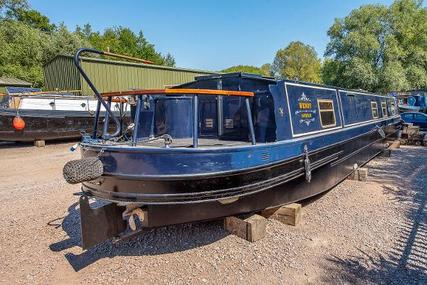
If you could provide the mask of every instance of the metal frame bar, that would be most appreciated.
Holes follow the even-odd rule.
[[[193,140],[192,147],[194,148],[198,148],[199,128],[199,111],[198,104],[199,102],[197,93],[195,94],[192,101],[193,121],[192,136]],[[142,103],[141,95],[137,95],[137,100],[134,123],[134,128],[132,140],[132,144],[134,147],[137,143],[137,136],[139,125],[140,116]],[[252,145],[256,145],[256,141],[251,109],[249,98],[245,98],[245,102],[247,114],[249,132]],[[151,126],[150,131],[150,135],[154,135],[154,117]],[[104,125],[104,133],[105,131],[105,127],[109,125]],[[105,117],[108,119],[108,116]]]
[[[248,125],[250,133],[251,141],[252,145],[254,145],[256,144],[256,140],[255,135],[253,122],[252,117],[251,109],[250,105],[249,98],[245,98],[246,107],[247,111],[248,121]]]
[[[93,134],[92,138],[95,139],[96,139],[97,136],[98,124],[100,113],[101,103],[98,99],[97,106],[95,116],[95,121],[93,130]]]
[[[134,147],[137,143],[137,136],[139,125],[139,121],[141,109],[142,102],[141,97],[141,95],[138,95],[137,98],[137,103],[136,107],[134,123],[134,127],[132,140],[132,144]]]
[[[80,73],[94,93],[98,100],[104,107],[109,115],[113,119],[116,126],[116,130],[113,134],[103,133],[102,137],[106,139],[118,136],[121,132],[121,127],[120,122],[115,116],[96,88],[83,69],[80,64],[80,55],[85,52],[88,53],[93,53],[98,54],[103,56],[104,52],[94,49],[86,48],[80,48],[76,53],[74,57],[74,63],[76,67]],[[96,139],[96,132],[98,121],[99,120],[95,120],[94,132],[94,136]],[[100,104],[98,104],[97,109],[98,116],[99,116]]]
[[[103,130],[103,134],[106,134],[108,132],[109,118],[109,114],[108,111],[105,115],[104,120]],[[110,110],[111,108],[112,97],[109,97],[108,99],[108,103],[107,103]]]
[[[197,148],[198,146],[198,139],[199,125],[198,106],[198,95],[193,95],[193,148]]]

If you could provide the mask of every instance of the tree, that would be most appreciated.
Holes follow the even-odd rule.
[[[254,66],[246,65],[239,65],[230,67],[221,71],[222,72],[226,73],[239,72],[247,73],[256,74],[264,76],[270,76],[268,72],[267,71],[267,65],[269,65],[270,64],[265,64],[260,68]]]
[[[277,77],[295,80],[299,80],[311,82],[320,83],[320,74],[321,62],[316,53],[314,48],[301,42],[297,41],[295,42],[291,42],[286,48],[278,50],[275,57],[272,67],[273,74]]]
[[[3,19],[9,17],[14,17],[12,16],[16,10],[23,9],[29,9],[29,6],[27,0],[0,0],[0,19]]]
[[[78,47],[89,45],[74,33],[68,31],[65,26],[61,24],[58,28],[50,34],[47,33],[18,21],[0,20],[0,76],[7,76],[19,78],[33,83],[38,87],[42,86],[44,81],[43,72],[43,66],[52,58],[58,54],[70,54],[75,52]]]
[[[14,11],[9,15],[19,21],[24,23],[30,26],[45,32],[53,32],[55,29],[55,25],[50,23],[50,22],[49,18],[43,15],[39,12],[35,10],[31,9],[27,9],[19,8],[18,9],[14,9]]]
[[[42,64],[45,60],[46,52],[49,48],[50,44],[50,40],[48,35],[36,29],[19,22],[2,20],[0,22],[0,76],[7,76],[19,78],[31,82],[35,83],[36,86],[41,86],[43,83],[43,77]]]
[[[272,71],[272,67],[270,63],[265,63],[267,64],[263,64],[260,68],[262,72],[263,75],[266,76],[271,77],[273,76]]]
[[[81,37],[87,40],[94,48],[102,50],[108,50],[112,52],[145,59],[150,60],[159,65],[175,66],[175,60],[172,55],[168,53],[164,56],[155,50],[155,46],[148,42],[141,31],[136,35],[133,31],[128,28],[122,27],[107,28],[102,34],[98,32],[93,32],[90,25],[86,24],[83,28],[76,26],[76,33]]]
[[[382,5],[366,5],[354,10],[344,19],[336,19],[328,32],[330,39],[325,54],[327,58],[322,69],[322,78],[325,83],[348,88],[364,89],[375,92],[388,92],[394,90],[403,90],[427,87],[427,9],[422,7],[422,0],[397,0],[389,7]]]

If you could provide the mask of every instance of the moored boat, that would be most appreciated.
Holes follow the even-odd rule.
[[[223,74],[199,77],[194,81],[170,89],[154,90],[135,90],[100,94],[79,65],[79,54],[86,51],[101,53],[97,51],[82,49],[76,54],[75,61],[77,67],[93,89],[99,101],[108,111],[108,107],[103,99],[120,96],[137,101],[132,110],[132,123],[124,129],[118,123],[114,133],[105,132],[101,135],[85,136],[81,143],[82,160],[68,162],[64,168],[64,177],[71,183],[82,183],[83,195],[80,202],[83,247],[86,248],[126,231],[189,222],[214,219],[226,216],[257,211],[307,198],[331,189],[354,171],[355,167],[365,164],[384,149],[386,140],[396,137],[401,122],[394,97],[295,81],[280,80],[242,73]],[[93,210],[87,201],[91,197],[112,203]]]
[[[53,92],[29,91],[24,88],[20,88],[19,92],[9,93],[5,101],[0,108],[0,141],[24,141],[47,140],[81,138],[82,133],[92,132],[93,128],[93,121],[95,117],[98,102],[95,98],[87,96],[76,96],[70,93]],[[105,109],[101,109],[99,120],[103,120]],[[115,107],[113,111],[117,114],[120,113],[119,107]],[[18,121],[20,125],[15,124]]]

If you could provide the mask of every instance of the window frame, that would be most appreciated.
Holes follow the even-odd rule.
[[[388,117],[388,114],[387,105],[386,101],[382,101],[381,103],[382,117]]]
[[[378,119],[379,117],[378,103],[375,101],[371,101],[371,110],[372,118],[374,119]],[[374,116],[374,108],[376,112],[376,116]],[[375,104],[375,108],[374,106]]]
[[[320,124],[323,129],[327,128],[334,127],[337,125],[335,111],[333,99],[319,99],[318,97],[317,102],[319,112],[319,116]],[[333,124],[324,125],[322,119],[322,111],[327,112],[328,112],[332,111],[334,122]],[[332,105],[332,109],[325,109],[321,110],[320,105],[321,102],[325,102],[333,104]]]

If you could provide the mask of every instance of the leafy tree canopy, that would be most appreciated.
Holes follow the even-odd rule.
[[[320,76],[321,62],[316,53],[314,48],[299,41],[291,42],[286,48],[278,50],[275,57],[272,67],[273,74],[277,77],[280,78],[305,81],[319,83],[321,82]]]
[[[264,64],[264,65],[259,68],[259,67],[252,66],[248,65],[239,65],[230,67],[221,71],[222,72],[227,73],[238,72],[242,72],[247,73],[256,74],[264,76],[270,76],[270,71],[269,64]]]
[[[388,92],[394,90],[402,90],[420,88],[427,88],[427,9],[423,7],[421,0],[396,0],[391,6],[377,5],[366,5],[354,10],[344,19],[336,19],[328,32],[330,40],[325,53],[326,58],[322,71],[322,78],[325,83],[350,88],[360,88],[371,91]]]
[[[141,31],[137,35],[128,28],[122,27],[107,28],[103,33],[97,32],[93,32],[90,24],[87,24],[82,27],[77,26],[76,33],[82,38],[87,40],[94,48],[102,50],[108,50],[112,52],[149,60],[153,61],[155,64],[171,66],[175,66],[175,61],[172,55],[168,54],[164,56],[160,53],[156,51],[154,45],[148,42]]]
[[[127,55],[151,60],[157,64],[175,66],[175,59],[169,54],[163,55],[156,51],[154,46],[147,41],[141,32],[137,35],[127,28],[121,27],[107,29],[102,33],[93,31],[88,23],[82,28],[78,27],[74,32],[68,30],[64,24],[55,25],[50,22],[49,18],[30,8],[26,0],[0,0],[0,76],[16,77],[33,83],[38,87],[44,84],[43,65],[58,54],[74,54],[79,47],[93,47]]]
[[[88,44],[82,39],[67,30],[65,26],[61,25],[49,34],[45,32],[18,21],[4,20],[0,20],[0,76],[14,77],[34,83],[35,86],[42,86],[44,81],[43,70],[43,65],[56,55],[60,53],[73,53],[77,48]]]

